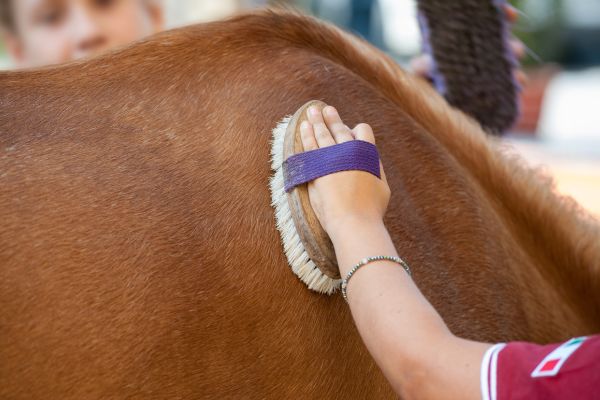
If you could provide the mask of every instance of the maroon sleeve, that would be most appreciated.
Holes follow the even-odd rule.
[[[512,342],[505,345],[497,345],[489,349],[482,363],[481,383],[483,400],[558,399],[600,399],[600,335],[574,338],[562,343],[547,345],[539,345],[522,342]]]

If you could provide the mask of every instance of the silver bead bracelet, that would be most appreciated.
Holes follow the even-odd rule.
[[[408,275],[412,278],[412,274],[410,268],[406,262],[399,257],[393,256],[388,256],[381,255],[375,256],[367,257],[358,262],[348,273],[345,279],[343,279],[341,287],[342,295],[346,302],[348,302],[347,293],[347,286],[350,279],[357,270],[363,266],[369,263],[376,261],[385,260],[395,262],[401,265]]]

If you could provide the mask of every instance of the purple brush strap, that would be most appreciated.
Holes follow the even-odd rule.
[[[351,170],[359,170],[368,172],[380,178],[380,168],[378,152],[376,146],[368,142],[360,140],[353,140],[347,142],[300,153],[294,154],[284,161],[283,166],[284,183],[285,191],[288,192],[297,186],[306,183],[323,176],[337,172]]]

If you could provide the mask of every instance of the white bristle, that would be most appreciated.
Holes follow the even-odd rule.
[[[322,293],[332,294],[341,286],[341,279],[333,279],[321,272],[309,257],[296,230],[288,203],[284,185],[283,171],[282,167],[283,161],[283,148],[286,129],[292,117],[288,116],[281,121],[273,130],[273,137],[271,151],[271,167],[274,172],[270,179],[270,187],[273,206],[275,210],[276,227],[280,232],[285,254],[293,272],[312,290]]]

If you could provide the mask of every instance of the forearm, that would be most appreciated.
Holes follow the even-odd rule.
[[[439,315],[420,292],[400,265],[387,261],[378,261],[360,268],[351,279],[347,289],[350,308],[359,332],[371,354],[395,389],[408,397],[442,398],[460,389],[460,398],[479,398],[478,382],[479,362],[487,346],[458,339],[451,334]],[[349,221],[331,234],[342,276],[345,277],[351,267],[364,257],[379,255],[398,255],[383,223],[367,223],[363,221]],[[447,382],[462,374],[472,377],[454,382]],[[462,371],[448,371],[448,366],[462,368]],[[459,383],[468,382],[467,386]],[[422,385],[426,381],[430,385]]]

